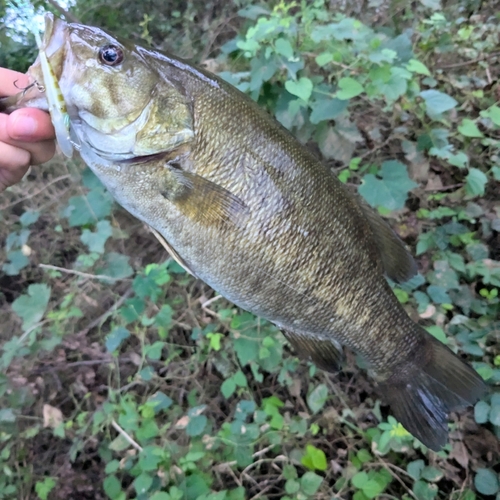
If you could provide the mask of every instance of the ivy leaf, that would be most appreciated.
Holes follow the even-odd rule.
[[[466,194],[471,197],[484,195],[486,183],[487,183],[487,176],[480,170],[476,168],[469,168],[469,172],[466,177],[466,181],[465,190]]]
[[[12,304],[12,309],[23,321],[22,329],[26,331],[38,322],[40,321],[46,311],[51,293],[51,288],[44,284],[33,284],[28,287],[28,293],[17,298]]]
[[[313,88],[313,84],[310,79],[305,77],[301,77],[298,81],[289,80],[285,82],[285,87],[288,92],[298,97],[307,102],[311,96]]]
[[[458,126],[458,131],[463,135],[467,137],[472,137],[479,138],[484,137],[474,121],[466,118],[464,118],[460,126]]]
[[[104,255],[105,264],[103,268],[98,269],[98,273],[116,279],[121,279],[129,277],[133,274],[133,270],[128,263],[129,257],[125,255],[114,252],[111,252]]]
[[[414,73],[421,74],[427,76],[431,76],[431,75],[427,67],[421,62],[415,59],[411,59],[408,63],[406,67],[407,70]]]
[[[110,222],[107,220],[102,220],[97,223],[95,233],[87,229],[84,229],[80,237],[81,241],[86,244],[91,252],[104,253],[104,246],[107,240],[112,234],[112,228]]]
[[[359,192],[372,207],[384,207],[390,210],[395,210],[403,208],[409,191],[417,186],[409,177],[407,171],[406,166],[400,162],[395,160],[391,160],[383,163],[380,171],[377,176],[370,174],[365,175],[359,188]]]
[[[432,89],[420,92],[420,96],[424,99],[426,106],[427,113],[431,119],[440,114],[444,112],[454,108],[458,103],[454,98],[445,93]]]
[[[338,86],[340,89],[336,94],[337,99],[342,100],[347,100],[351,98],[355,97],[359,95],[364,91],[363,86],[359,82],[352,78],[348,77],[344,78],[341,78],[338,83]]]

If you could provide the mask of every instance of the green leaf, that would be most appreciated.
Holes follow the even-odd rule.
[[[51,293],[51,288],[44,284],[33,284],[28,287],[28,293],[17,298],[12,304],[12,309],[23,321],[22,327],[25,332],[41,320],[47,308]]]
[[[158,390],[158,392],[149,398],[148,397],[147,403],[152,405],[156,414],[161,411],[169,408],[173,403],[172,399],[162,392]]]
[[[303,465],[312,470],[316,470],[325,471],[327,468],[327,462],[325,454],[321,449],[319,449],[312,445],[306,445],[306,454],[302,457],[301,461]]]
[[[292,58],[294,53],[293,48],[288,39],[282,38],[280,38],[276,40],[275,45],[276,52],[281,55],[288,59]]]
[[[484,401],[479,401],[475,406],[474,410],[474,414],[475,420],[478,424],[483,424],[487,422],[488,422],[490,409],[490,405]]]
[[[105,344],[108,352],[112,352],[118,349],[122,342],[130,336],[130,332],[125,328],[120,326],[117,327],[110,333],[106,336]]]
[[[38,219],[40,215],[40,211],[31,211],[29,210],[25,212],[22,215],[19,220],[21,224],[23,227],[27,227],[36,222]]]
[[[355,97],[361,94],[364,90],[363,86],[359,82],[354,79],[349,77],[345,77],[340,79],[338,83],[339,89],[336,94],[337,99],[342,100],[347,100],[351,98]]]
[[[116,499],[122,490],[120,482],[115,475],[111,475],[106,477],[103,482],[103,489],[106,494],[111,500]]]
[[[441,470],[435,467],[431,466],[427,466],[423,469],[422,474],[422,478],[430,482],[436,482],[443,478],[444,474]]]
[[[407,471],[410,476],[416,481],[420,479],[421,477],[422,470],[424,469],[425,465],[424,461],[420,459],[410,462],[407,466]]]
[[[133,274],[133,270],[128,263],[129,257],[125,255],[114,252],[110,252],[105,254],[103,258],[105,263],[104,267],[98,270],[99,274],[102,274],[111,278],[117,279],[121,279],[129,277]]]
[[[110,222],[107,220],[102,220],[97,223],[95,233],[87,229],[84,229],[80,237],[81,241],[86,244],[91,252],[104,253],[104,246],[107,240],[112,234],[112,228]]]
[[[484,495],[492,495],[496,494],[499,490],[499,482],[497,473],[496,473],[490,469],[483,468],[479,468],[474,479],[474,484],[478,492]]]
[[[387,486],[383,482],[379,482],[375,479],[370,479],[365,484],[362,489],[363,493],[370,499],[373,499],[379,496],[385,488]]]
[[[204,415],[198,415],[194,416],[190,416],[189,421],[186,428],[186,433],[192,437],[197,436],[202,434],[206,426],[207,422],[207,417]]]
[[[307,402],[309,407],[313,413],[318,413],[323,407],[327,399],[328,395],[328,387],[324,384],[319,384],[307,397]]]
[[[423,480],[419,480],[414,484],[413,491],[418,500],[433,500],[436,496],[438,492],[438,487],[434,484],[430,484]]]
[[[395,160],[383,162],[380,172],[377,177],[372,174],[368,174],[364,176],[362,183],[358,190],[370,205],[374,207],[384,207],[390,210],[395,210],[403,208],[409,191],[417,186],[409,177],[407,171],[406,166],[400,162]]]
[[[431,118],[444,112],[454,108],[458,103],[454,98],[445,93],[435,90],[431,89],[420,92],[420,96],[424,99],[426,106],[427,112]]]
[[[314,495],[319,488],[323,480],[323,478],[313,472],[306,472],[300,479],[301,488],[304,493],[308,495]]]
[[[465,190],[466,194],[471,197],[484,195],[486,183],[487,183],[487,176],[480,170],[476,168],[469,168],[469,172],[466,177],[466,181]]]
[[[424,64],[419,61],[415,59],[411,59],[406,66],[406,69],[411,72],[428,76],[432,76],[431,75],[428,69]]]
[[[111,209],[113,202],[111,195],[100,186],[93,188],[86,196],[79,196],[70,198],[68,205],[64,211],[64,215],[68,218],[70,227],[81,226],[94,223],[110,215]]]
[[[362,471],[357,473],[351,478],[351,482],[353,486],[359,489],[362,489],[368,481],[369,480],[368,476],[369,475],[365,472]]]
[[[438,340],[443,343],[446,344],[448,343],[448,339],[447,339],[446,335],[442,329],[442,328],[436,325],[432,325],[428,327],[426,327],[426,330]]]
[[[235,392],[236,388],[236,384],[232,377],[223,382],[221,386],[221,391],[224,397],[227,399]]]
[[[134,481],[133,483],[136,491],[138,495],[142,495],[146,493],[152,485],[153,479],[149,474],[145,473],[141,473]]]
[[[28,257],[24,254],[22,250],[15,250],[7,252],[7,257],[8,261],[2,265],[2,270],[6,275],[10,276],[14,276],[18,274],[24,268],[29,265],[30,261]]]
[[[307,102],[311,96],[313,88],[313,84],[310,79],[305,77],[301,77],[298,81],[289,80],[285,82],[285,87],[287,91],[291,94],[296,96]]]
[[[311,123],[316,124],[322,121],[335,119],[338,115],[339,116],[347,107],[348,102],[333,98],[329,98],[316,101],[311,105],[312,111],[310,118]]]
[[[38,481],[35,485],[35,490],[40,500],[47,500],[49,494],[56,485],[56,481],[51,477],[47,477],[42,481]]]
[[[496,105],[494,105],[487,109],[488,110],[481,111],[480,115],[483,117],[486,117],[492,120],[492,121],[495,125],[500,126],[500,108]]]
[[[445,288],[437,285],[431,285],[427,288],[427,292],[430,297],[432,301],[438,304],[450,304],[452,301]]]
[[[489,415],[489,420],[493,425],[500,426],[500,406],[499,404],[495,404],[491,406],[491,409]]]
[[[458,131],[463,135],[467,137],[474,137],[479,138],[484,137],[473,120],[468,119],[464,118],[460,126],[458,126]]]

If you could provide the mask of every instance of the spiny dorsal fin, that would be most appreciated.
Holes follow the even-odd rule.
[[[178,163],[168,162],[165,166],[170,172],[174,184],[160,193],[173,203],[192,220],[211,225],[230,222],[236,225],[241,225],[248,215],[248,207],[236,196],[226,189],[211,181],[197,174],[183,170]]]
[[[313,362],[317,367],[323,370],[334,373],[340,369],[343,358],[343,354],[340,345],[338,348],[334,341],[318,339],[312,336],[299,334],[288,330],[282,329],[281,331],[294,348],[298,356]]]
[[[404,282],[416,275],[418,271],[415,261],[404,245],[402,241],[385,220],[360,198],[358,198],[358,202],[371,228],[378,249],[380,254],[385,274],[391,279],[398,283]]]
[[[174,249],[160,233],[150,226],[149,225],[150,230],[156,237],[162,245],[176,262],[190,274],[197,278],[196,275]]]

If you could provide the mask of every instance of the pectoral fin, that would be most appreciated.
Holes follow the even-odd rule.
[[[358,199],[359,204],[372,230],[373,235],[382,260],[384,271],[387,276],[394,281],[400,283],[405,282],[417,274],[417,266],[412,256],[406,249],[403,242],[401,240],[384,219],[362,200]]]
[[[292,345],[297,353],[300,357],[311,361],[319,368],[326,371],[334,373],[340,369],[343,358],[343,354],[340,347],[334,341],[318,339],[312,336],[300,334],[287,330],[281,329],[282,332],[286,338]]]
[[[248,207],[236,196],[226,189],[211,181],[199,175],[184,170],[174,163],[169,163],[165,166],[170,171],[172,183],[160,193],[166,198],[173,203],[192,220],[209,225],[224,223],[231,223],[240,226],[248,216]]]
[[[149,225],[150,230],[156,237],[162,245],[176,262],[190,274],[195,277],[197,277],[195,273],[193,272],[185,261],[180,256],[175,250],[160,233],[150,226]]]

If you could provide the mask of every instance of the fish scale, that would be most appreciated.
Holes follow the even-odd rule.
[[[345,188],[319,160],[252,100],[222,80],[175,57],[116,39],[99,29],[56,20],[45,44],[68,109],[72,129],[81,143],[80,155],[122,206],[151,226],[160,240],[187,269],[237,305],[275,323],[300,355],[333,372],[341,365],[343,345],[364,356],[383,396],[400,422],[426,445],[436,451],[446,443],[448,413],[475,403],[486,391],[485,383],[473,369],[409,318],[386,281],[385,275],[400,283],[417,273],[415,262],[387,223]],[[41,98],[28,93],[0,103],[7,111],[24,105],[48,109]],[[118,57],[110,63],[99,56],[104,47]],[[37,61],[28,71],[35,80],[40,76],[40,65]],[[112,97],[102,89],[112,89]]]

